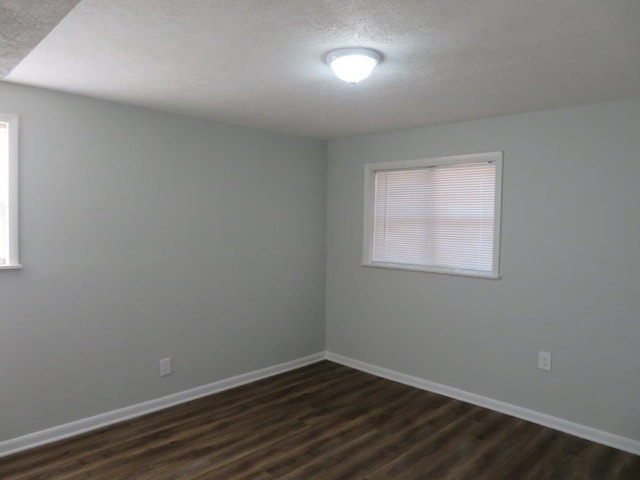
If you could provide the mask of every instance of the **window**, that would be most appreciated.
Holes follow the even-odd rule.
[[[0,269],[20,268],[18,253],[18,117],[13,115],[0,114]]]
[[[370,164],[365,166],[364,266],[382,267],[495,278],[499,278],[499,247],[502,152],[489,153],[397,162]]]

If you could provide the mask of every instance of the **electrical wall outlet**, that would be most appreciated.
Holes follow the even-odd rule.
[[[160,376],[166,376],[171,374],[172,372],[171,359],[172,358],[168,357],[160,360]]]
[[[538,360],[538,367],[543,370],[550,371],[551,371],[551,353],[542,351],[539,351]]]

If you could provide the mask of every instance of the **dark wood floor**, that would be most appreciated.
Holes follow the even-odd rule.
[[[0,459],[0,479],[5,480],[122,480],[126,479],[149,480],[187,479],[200,480],[346,479],[369,480],[397,479],[576,480],[640,480],[640,457],[593,443],[521,420],[375,377],[330,362],[324,361],[307,367],[43,447]]]

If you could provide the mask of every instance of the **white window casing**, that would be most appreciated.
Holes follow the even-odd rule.
[[[18,269],[22,267],[19,258],[19,241],[18,184],[19,126],[18,116],[0,113],[0,270],[13,269]]]
[[[502,152],[487,153],[369,164],[365,168],[364,230],[363,239],[363,265],[377,267],[493,278],[499,278],[500,226],[502,163]]]

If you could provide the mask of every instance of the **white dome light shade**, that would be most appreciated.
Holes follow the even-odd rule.
[[[352,84],[356,84],[370,76],[373,70],[381,60],[381,55],[377,52],[373,50],[365,48],[346,48],[331,51],[327,54],[326,59],[327,64],[331,67],[337,77],[344,81]]]

